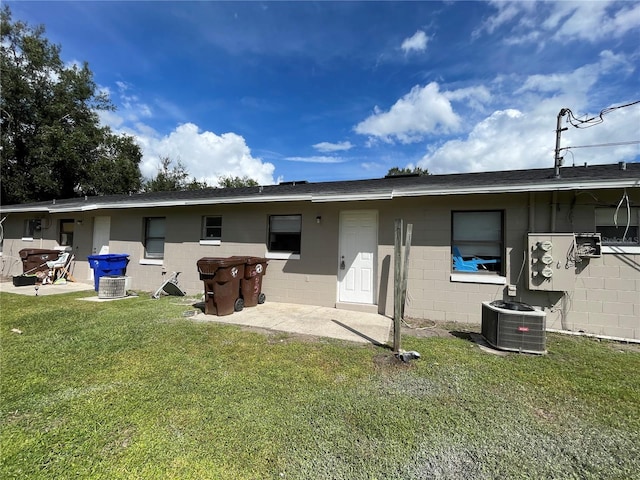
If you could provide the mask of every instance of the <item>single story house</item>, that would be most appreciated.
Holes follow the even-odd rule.
[[[367,180],[309,183],[304,181],[242,188],[87,197],[17,205],[2,206],[2,276],[21,274],[19,251],[26,248],[65,249],[74,253],[73,277],[91,284],[92,272],[86,257],[101,253],[129,254],[128,274],[133,289],[154,292],[169,274],[180,271],[179,284],[188,294],[204,293],[195,263],[202,257],[256,256],[270,259],[262,287],[268,301],[361,309],[393,316],[394,226],[396,218],[414,226],[409,259],[405,317],[443,321],[480,323],[482,302],[501,299],[523,301],[545,311],[547,328],[639,340],[640,334],[640,162],[598,165],[477,173],[391,177]]]

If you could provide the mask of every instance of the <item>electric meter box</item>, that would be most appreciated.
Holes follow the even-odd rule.
[[[528,290],[557,291],[573,291],[575,286],[575,265],[573,259],[574,244],[575,238],[573,233],[531,233],[527,235],[528,269]]]

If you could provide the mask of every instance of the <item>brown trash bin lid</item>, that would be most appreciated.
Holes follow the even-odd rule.
[[[24,248],[26,249],[21,249],[18,253],[21,259],[26,259],[31,256],[42,255],[59,255],[65,252],[59,250],[47,249],[29,248]]]
[[[265,263],[265,265],[268,261],[269,260],[263,257],[246,257],[246,264],[249,265],[253,265],[261,263]]]
[[[245,264],[245,257],[230,257],[226,258],[220,257],[203,257],[197,261],[197,265],[199,273],[210,274],[214,274],[220,268],[226,268]]]

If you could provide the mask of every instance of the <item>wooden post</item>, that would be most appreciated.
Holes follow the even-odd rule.
[[[400,344],[401,334],[400,336],[402,308],[401,304],[402,300],[401,287],[401,271],[402,267],[401,262],[401,255],[402,237],[403,223],[402,219],[395,219],[395,226],[394,259],[394,329],[393,350],[397,355],[400,351]]]
[[[401,318],[404,319],[404,314],[406,299],[406,294],[407,292],[409,256],[412,238],[412,224],[407,224],[407,227],[405,243],[404,259],[402,267],[402,275],[401,298]]]

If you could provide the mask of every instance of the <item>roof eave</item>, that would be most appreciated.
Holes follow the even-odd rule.
[[[552,182],[541,184],[526,184],[507,186],[475,186],[451,188],[430,189],[426,188],[408,189],[397,189],[393,191],[393,197],[433,196],[446,195],[483,194],[534,192],[595,189],[630,188],[640,186],[640,179],[631,179],[626,181],[614,180],[604,181],[600,180],[591,182],[587,181],[573,182]]]
[[[319,194],[313,195],[311,200],[315,203],[330,202],[362,201],[365,200],[389,200],[393,198],[393,191],[387,190],[388,191],[376,192],[365,192],[349,194],[342,194],[338,195],[334,194]]]
[[[514,185],[450,187],[438,188],[421,187],[411,188],[398,188],[389,190],[336,194],[338,193],[317,194],[309,193],[289,195],[257,195],[234,197],[225,197],[185,200],[144,201],[140,202],[132,201],[125,202],[74,204],[66,206],[53,204],[22,207],[18,205],[0,208],[1,214],[12,213],[79,213],[91,211],[111,209],[150,208],[226,204],[293,202],[298,201],[302,202],[309,201],[316,203],[329,202],[339,202],[373,200],[388,200],[403,197],[512,193],[596,189],[629,188],[640,187],[640,177],[623,180],[618,179],[586,181],[554,180],[541,183],[531,183]]]

